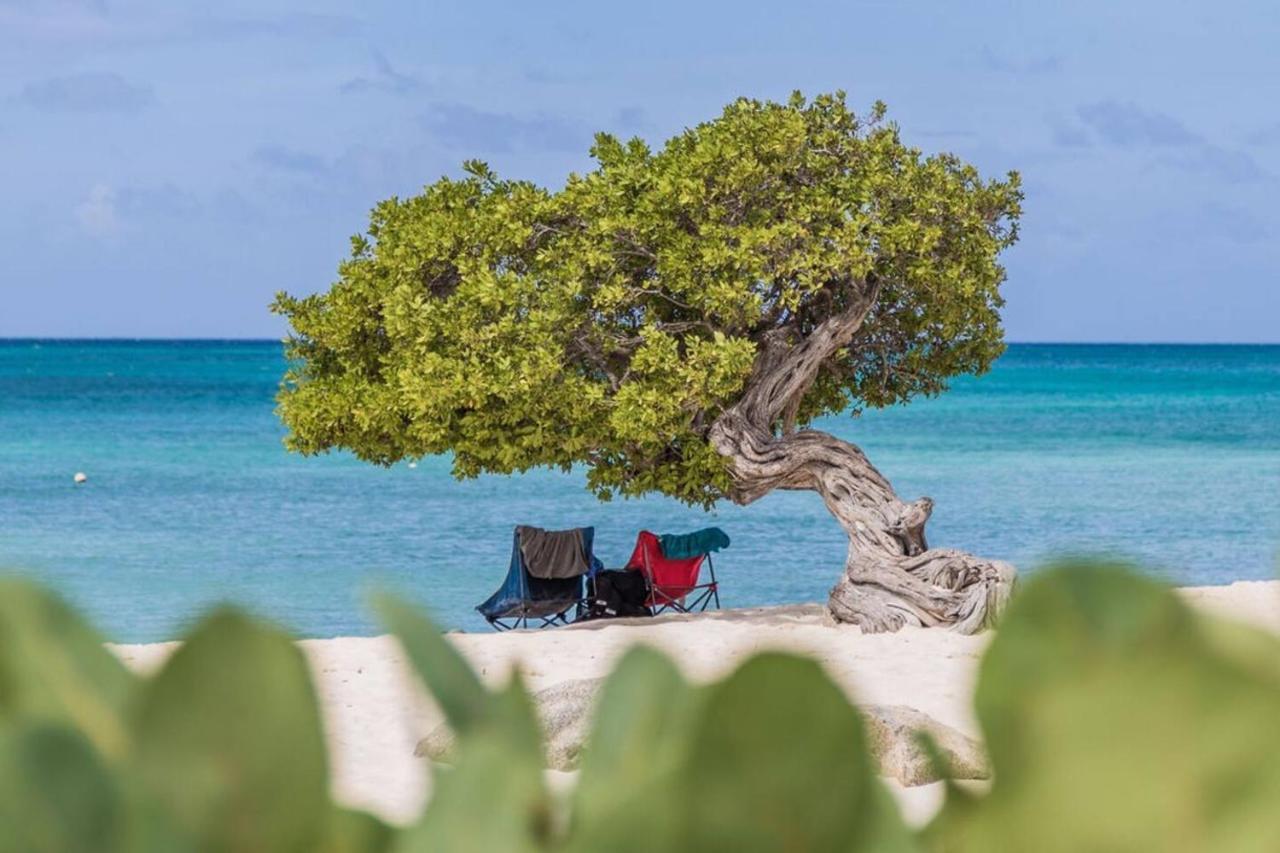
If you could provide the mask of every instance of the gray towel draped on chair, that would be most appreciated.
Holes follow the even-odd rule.
[[[516,528],[521,552],[528,570],[532,576],[545,579],[572,578],[586,574],[589,570],[581,528],[559,531],[550,531],[535,527],[522,525]]]

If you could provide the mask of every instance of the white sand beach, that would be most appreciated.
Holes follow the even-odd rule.
[[[489,683],[502,683],[513,666],[519,665],[532,690],[570,680],[605,675],[622,652],[638,643],[667,651],[692,680],[717,678],[752,654],[766,649],[799,652],[817,659],[856,703],[907,705],[975,737],[979,734],[970,708],[977,663],[992,634],[965,636],[942,630],[906,629],[894,634],[864,635],[855,627],[828,625],[817,604],[723,611],[699,615],[593,623],[552,630],[488,634],[450,633],[449,637]],[[395,823],[411,820],[421,809],[429,792],[429,762],[414,756],[415,744],[441,720],[438,712],[408,672],[402,651],[391,636],[307,640],[299,642],[312,666],[328,730],[335,795],[344,803],[367,809]],[[1227,586],[1186,588],[1181,592],[1197,606],[1280,632],[1280,582],[1239,582]],[[942,794],[940,783],[907,789],[892,783],[909,819],[922,823],[936,807]],[[155,668],[175,648],[174,643],[113,646],[127,664],[142,672]]]

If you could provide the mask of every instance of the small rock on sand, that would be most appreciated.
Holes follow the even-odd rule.
[[[544,745],[547,767],[563,771],[577,769],[579,756],[589,733],[591,715],[602,678],[572,680],[549,686],[533,694],[532,698],[542,723],[545,738]],[[454,734],[446,723],[441,723],[417,744],[414,755],[440,761],[447,761],[454,745]]]
[[[945,762],[952,778],[969,780],[990,778],[990,773],[984,749],[977,741],[913,708],[900,705],[869,705],[861,708],[870,749],[878,758],[882,775],[891,777],[908,787],[922,785],[938,781],[943,777],[936,772],[930,757],[917,741],[916,732],[925,733],[932,739]]]
[[[955,779],[986,779],[990,776],[984,751],[977,741],[915,709],[899,705],[870,705],[862,708],[869,746],[879,761],[882,775],[892,777],[905,786],[923,785],[940,780],[928,755],[917,741],[916,732],[923,732],[932,737]],[[553,770],[566,771],[575,769],[588,735],[595,698],[603,678],[572,680],[549,686],[533,694],[532,698],[543,725],[547,766]],[[454,734],[446,723],[441,723],[417,744],[414,755],[447,762],[454,746]]]

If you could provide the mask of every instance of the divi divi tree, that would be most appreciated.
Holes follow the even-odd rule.
[[[931,499],[903,500],[856,445],[809,426],[820,416],[883,407],[942,392],[954,375],[984,373],[1003,350],[1000,252],[1015,242],[1022,195],[1016,173],[991,181],[951,154],[927,156],[903,143],[880,103],[861,116],[838,94],[778,103],[742,99],[655,150],[641,140],[596,136],[592,171],[571,175],[558,191],[498,176],[484,162],[468,162],[463,178],[443,178],[415,196],[381,201],[329,291],[301,298],[280,294],[274,307],[293,327],[287,346],[292,362],[278,398],[291,449],[309,454],[341,447],[377,464],[450,452],[456,477],[582,465],[590,488],[603,498],[657,492],[694,505],[749,504],[776,489],[816,491],[850,539],[848,557],[828,602],[834,617],[876,632],[910,624],[978,631],[1001,609],[1014,580],[1011,565],[926,544]]]

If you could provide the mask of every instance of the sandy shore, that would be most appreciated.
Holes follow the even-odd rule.
[[[964,636],[938,630],[907,629],[891,635],[863,635],[855,627],[826,625],[819,605],[800,605],[589,624],[539,632],[451,634],[451,638],[487,681],[496,684],[504,680],[513,665],[519,664],[532,690],[570,679],[603,676],[626,648],[642,642],[669,652],[691,679],[714,679],[757,650],[776,649],[804,653],[818,660],[856,702],[908,705],[970,734],[978,735],[970,707],[976,664],[991,635]],[[441,719],[437,711],[409,675],[403,654],[393,639],[385,637],[308,640],[300,642],[313,670],[328,729],[335,795],[343,802],[369,810],[397,823],[410,820],[420,811],[429,789],[428,764],[412,754],[417,741]],[[1189,600],[1209,611],[1234,616],[1280,632],[1280,582],[1241,582],[1226,586],[1182,589]],[[909,818],[922,822],[937,806],[940,784],[908,789],[893,786]],[[144,672],[161,664],[175,643],[113,647],[129,665]]]

